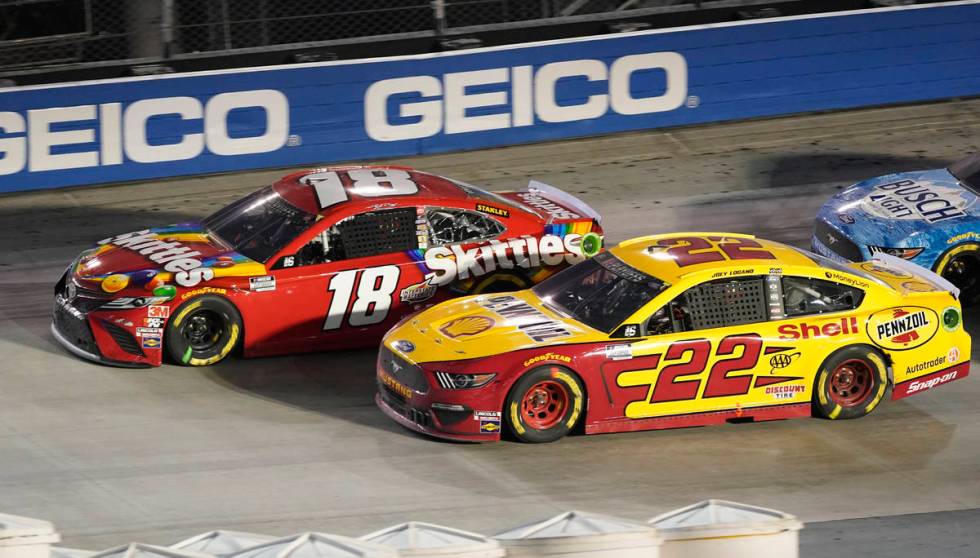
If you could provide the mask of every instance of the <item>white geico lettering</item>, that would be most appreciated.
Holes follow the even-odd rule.
[[[556,62],[543,65],[535,71],[531,65],[444,74],[441,80],[433,76],[414,76],[377,81],[367,88],[364,103],[366,133],[376,141],[394,141],[429,137],[443,131],[447,134],[463,133],[533,125],[536,117],[543,122],[555,123],[576,121],[600,117],[610,110],[623,115],[637,115],[675,110],[686,102],[688,89],[687,66],[684,57],[674,51],[623,56],[608,66],[603,60],[591,59]],[[576,103],[559,102],[560,81],[567,78],[581,78],[594,83],[607,82],[606,93],[594,93]],[[666,75],[666,89],[657,95],[633,97],[630,80],[637,71],[662,70]],[[388,110],[389,98],[403,94],[417,95],[425,99],[399,102],[397,116],[409,122],[392,122]],[[474,93],[467,93],[467,88],[488,85],[509,86],[509,90]],[[482,109],[483,114],[467,115],[468,109]],[[498,107],[499,111],[487,115],[488,107]]]
[[[0,133],[11,136],[0,139],[0,175],[14,174],[26,168],[34,172],[123,164],[124,157],[139,164],[186,160],[199,156],[206,149],[216,155],[228,156],[270,152],[285,146],[289,133],[289,104],[284,94],[274,89],[223,93],[211,97],[206,104],[193,97],[174,97],[136,100],[124,109],[120,102],[29,110],[26,117],[16,112],[0,112]],[[148,122],[153,118],[162,116],[175,117],[183,121],[203,121],[197,131],[184,133],[166,143],[151,144],[147,137]],[[264,131],[258,136],[231,137],[228,128],[228,116],[234,109],[259,109],[264,112],[266,125]],[[78,146],[91,144],[89,151]]]

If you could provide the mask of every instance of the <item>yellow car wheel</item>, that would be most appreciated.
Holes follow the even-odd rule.
[[[980,244],[974,243],[964,243],[949,249],[938,259],[934,267],[936,273],[943,277],[961,289],[960,300],[967,305],[977,304],[980,300]]]
[[[222,360],[235,349],[241,340],[243,331],[241,318],[235,306],[225,298],[217,296],[203,296],[189,300],[180,306],[172,314],[167,324],[164,341],[168,354],[175,363],[188,366],[204,366],[213,364]]]
[[[512,387],[506,401],[504,415],[511,432],[519,441],[531,443],[542,443],[553,442],[567,435],[577,424],[584,413],[585,398],[582,383],[576,374],[565,368],[557,366],[545,366],[530,371],[520,378]]]
[[[817,376],[814,388],[814,407],[817,414],[831,420],[859,418],[872,412],[883,399],[888,386],[886,365],[882,354],[874,348],[864,345],[855,345],[836,351],[824,362]]]
[[[521,290],[531,287],[531,281],[521,273],[499,272],[482,279],[475,283],[471,289],[470,294],[479,294],[509,292]]]

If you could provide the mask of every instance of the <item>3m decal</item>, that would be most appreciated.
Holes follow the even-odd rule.
[[[430,283],[437,286],[447,285],[458,279],[463,280],[484,275],[499,269],[506,270],[518,268],[533,269],[542,266],[555,266],[563,263],[574,264],[585,259],[578,244],[582,235],[576,234],[568,234],[563,237],[555,235],[545,235],[539,238],[526,236],[505,241],[492,240],[488,243],[467,249],[457,244],[429,248],[425,253],[425,265],[436,274]]]
[[[507,325],[514,325],[534,341],[541,342],[571,335],[561,322],[552,319],[526,302],[513,296],[507,295],[489,297],[478,302],[479,304],[488,310],[505,318]]]
[[[800,323],[780,325],[777,329],[780,339],[790,340],[855,335],[859,332],[857,317],[843,317],[838,319],[813,323],[806,321]]]
[[[493,319],[483,316],[467,316],[454,319],[440,327],[438,330],[448,337],[455,339],[461,337],[476,335],[490,329],[495,323]]]
[[[109,244],[137,252],[156,264],[163,265],[163,269],[174,274],[174,281],[179,285],[185,287],[192,287],[203,281],[212,280],[215,272],[210,268],[202,267],[203,263],[194,256],[200,256],[200,252],[195,251],[179,242],[169,242],[159,239],[157,234],[146,229],[141,231],[129,233],[101,240],[98,244],[102,245]]]
[[[655,252],[661,250],[680,267],[685,267],[705,263],[732,260],[762,259],[769,260],[776,259],[775,255],[768,251],[759,243],[753,239],[738,237],[712,236],[708,237],[692,237],[663,238],[651,247],[651,251]]]
[[[299,179],[301,183],[310,185],[313,189],[320,208],[324,209],[349,200],[349,194],[370,198],[400,195],[411,195],[418,192],[418,186],[407,171],[396,169],[354,169],[346,171],[328,171],[309,174]],[[348,180],[345,186],[344,176]]]
[[[537,355],[528,359],[523,362],[523,366],[527,367],[540,362],[547,361],[558,361],[566,363],[571,363],[571,357],[564,355],[549,352],[539,355]]]
[[[976,196],[962,189],[951,187],[928,181],[913,181],[908,179],[875,186],[860,202],[861,209],[867,213],[879,218],[899,220],[923,220],[929,223],[933,223],[965,216],[965,210],[976,200]]]
[[[160,318],[164,319],[169,318],[170,312],[170,306],[149,306],[147,312],[147,317],[152,318]]]
[[[350,327],[361,327],[380,323],[387,317],[392,305],[392,296],[399,282],[400,268],[396,264],[360,270],[355,269],[342,271],[331,276],[327,289],[332,294],[323,330],[339,329],[344,323],[345,316]],[[356,288],[356,297],[351,304],[351,300]]]
[[[475,207],[477,211],[491,215],[497,216],[505,218],[510,218],[510,210],[480,203],[477,203]]]
[[[918,347],[929,341],[939,329],[939,321],[937,313],[929,308],[919,307],[901,307],[883,310],[875,313],[869,317],[867,325],[867,332],[873,343],[883,348],[893,350],[906,350]]]

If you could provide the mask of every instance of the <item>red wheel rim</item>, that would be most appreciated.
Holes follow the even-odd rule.
[[[538,430],[546,430],[555,426],[561,421],[569,404],[569,396],[564,385],[554,380],[544,380],[534,385],[526,391],[522,399],[521,409],[524,422],[528,427]]]
[[[853,407],[862,403],[867,399],[871,392],[873,381],[873,373],[871,367],[864,361],[860,359],[851,359],[839,365],[830,376],[829,395],[831,400],[842,407]]]

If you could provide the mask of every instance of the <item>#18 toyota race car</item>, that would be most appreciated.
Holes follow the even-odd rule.
[[[968,305],[980,302],[980,206],[977,202],[980,191],[980,154],[976,154],[951,165],[947,168],[887,175],[860,182],[842,191],[823,206],[816,219],[812,239],[812,249],[819,254],[841,261],[864,261],[881,252],[911,261],[944,277],[962,290],[961,300]]]
[[[968,376],[972,340],[962,327],[956,287],[929,271],[884,253],[874,261],[844,265],[796,248],[743,235],[723,233],[688,233],[634,238],[549,278],[532,289],[512,293],[471,296],[446,302],[409,317],[385,336],[377,363],[378,405],[390,418],[412,430],[444,438],[473,441],[498,440],[506,427],[522,442],[554,442],[582,424],[586,434],[696,426],[733,421],[761,421],[819,414],[830,419],[858,418],[871,412],[885,397],[890,385],[892,399],[899,399]]]
[[[126,366],[160,365],[164,354],[182,365],[207,365],[220,361],[240,344],[246,357],[370,345],[405,314],[460,294],[522,289],[600,250],[599,215],[580,200],[555,188],[532,181],[526,191],[493,194],[464,183],[404,167],[360,167],[348,166],[296,172],[227,206],[202,221],[142,230],[104,239],[75,259],[56,286],[52,332],[59,342],[78,356],[101,362]]]

